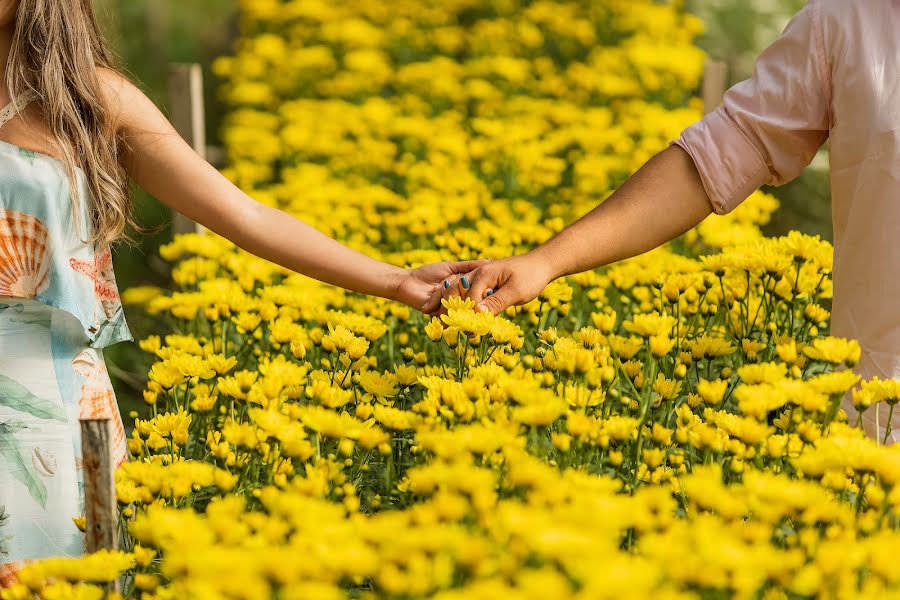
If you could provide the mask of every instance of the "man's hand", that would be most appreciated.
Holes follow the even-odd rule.
[[[432,313],[441,308],[440,301],[449,284],[449,280],[457,281],[460,275],[476,270],[490,261],[484,260],[450,262],[448,261],[426,265],[410,270],[405,270],[399,275],[394,298],[399,301],[417,310],[427,313]]]
[[[443,297],[461,296],[470,298],[475,301],[477,311],[489,311],[496,315],[512,306],[524,304],[536,298],[544,289],[556,277],[550,264],[542,255],[534,252],[497,261],[490,261],[468,273],[451,278],[447,287],[443,290]]]

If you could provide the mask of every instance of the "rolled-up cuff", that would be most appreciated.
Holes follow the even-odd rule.
[[[721,215],[730,212],[762,185],[770,181],[771,173],[759,151],[747,138],[724,108],[720,106],[701,120],[684,130],[679,139],[669,143],[678,145],[690,155],[700,175],[702,183],[716,213]]]

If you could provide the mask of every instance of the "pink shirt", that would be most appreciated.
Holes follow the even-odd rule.
[[[723,105],[683,132],[677,143],[692,156],[716,213],[723,214],[732,210],[762,184],[780,185],[794,179],[812,160],[820,146],[830,137],[830,176],[832,189],[834,246],[832,335],[858,339],[863,353],[856,371],[863,377],[900,378],[900,0],[811,0],[788,24],[782,35],[758,57],[752,77],[732,87],[724,96]],[[875,434],[874,409],[868,409],[864,421],[870,436]],[[900,441],[900,411],[895,411],[893,441]],[[847,398],[843,405],[854,424],[856,414]],[[887,416],[887,406],[879,416],[882,435]]]

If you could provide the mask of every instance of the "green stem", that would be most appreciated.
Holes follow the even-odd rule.
[[[883,441],[883,444],[887,444],[892,428],[892,414],[894,409],[895,403],[891,403],[889,406],[889,411],[887,420],[886,425],[886,429]]]

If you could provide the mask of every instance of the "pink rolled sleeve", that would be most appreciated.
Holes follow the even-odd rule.
[[[824,41],[818,0],[811,0],[790,21],[780,37],[762,52],[757,59],[752,77],[735,85],[725,93],[722,105],[682,132],[681,137],[673,142],[685,150],[692,157],[716,214],[725,214],[732,210],[763,184],[781,185],[794,179],[809,164],[828,137],[830,126],[830,70]]]

